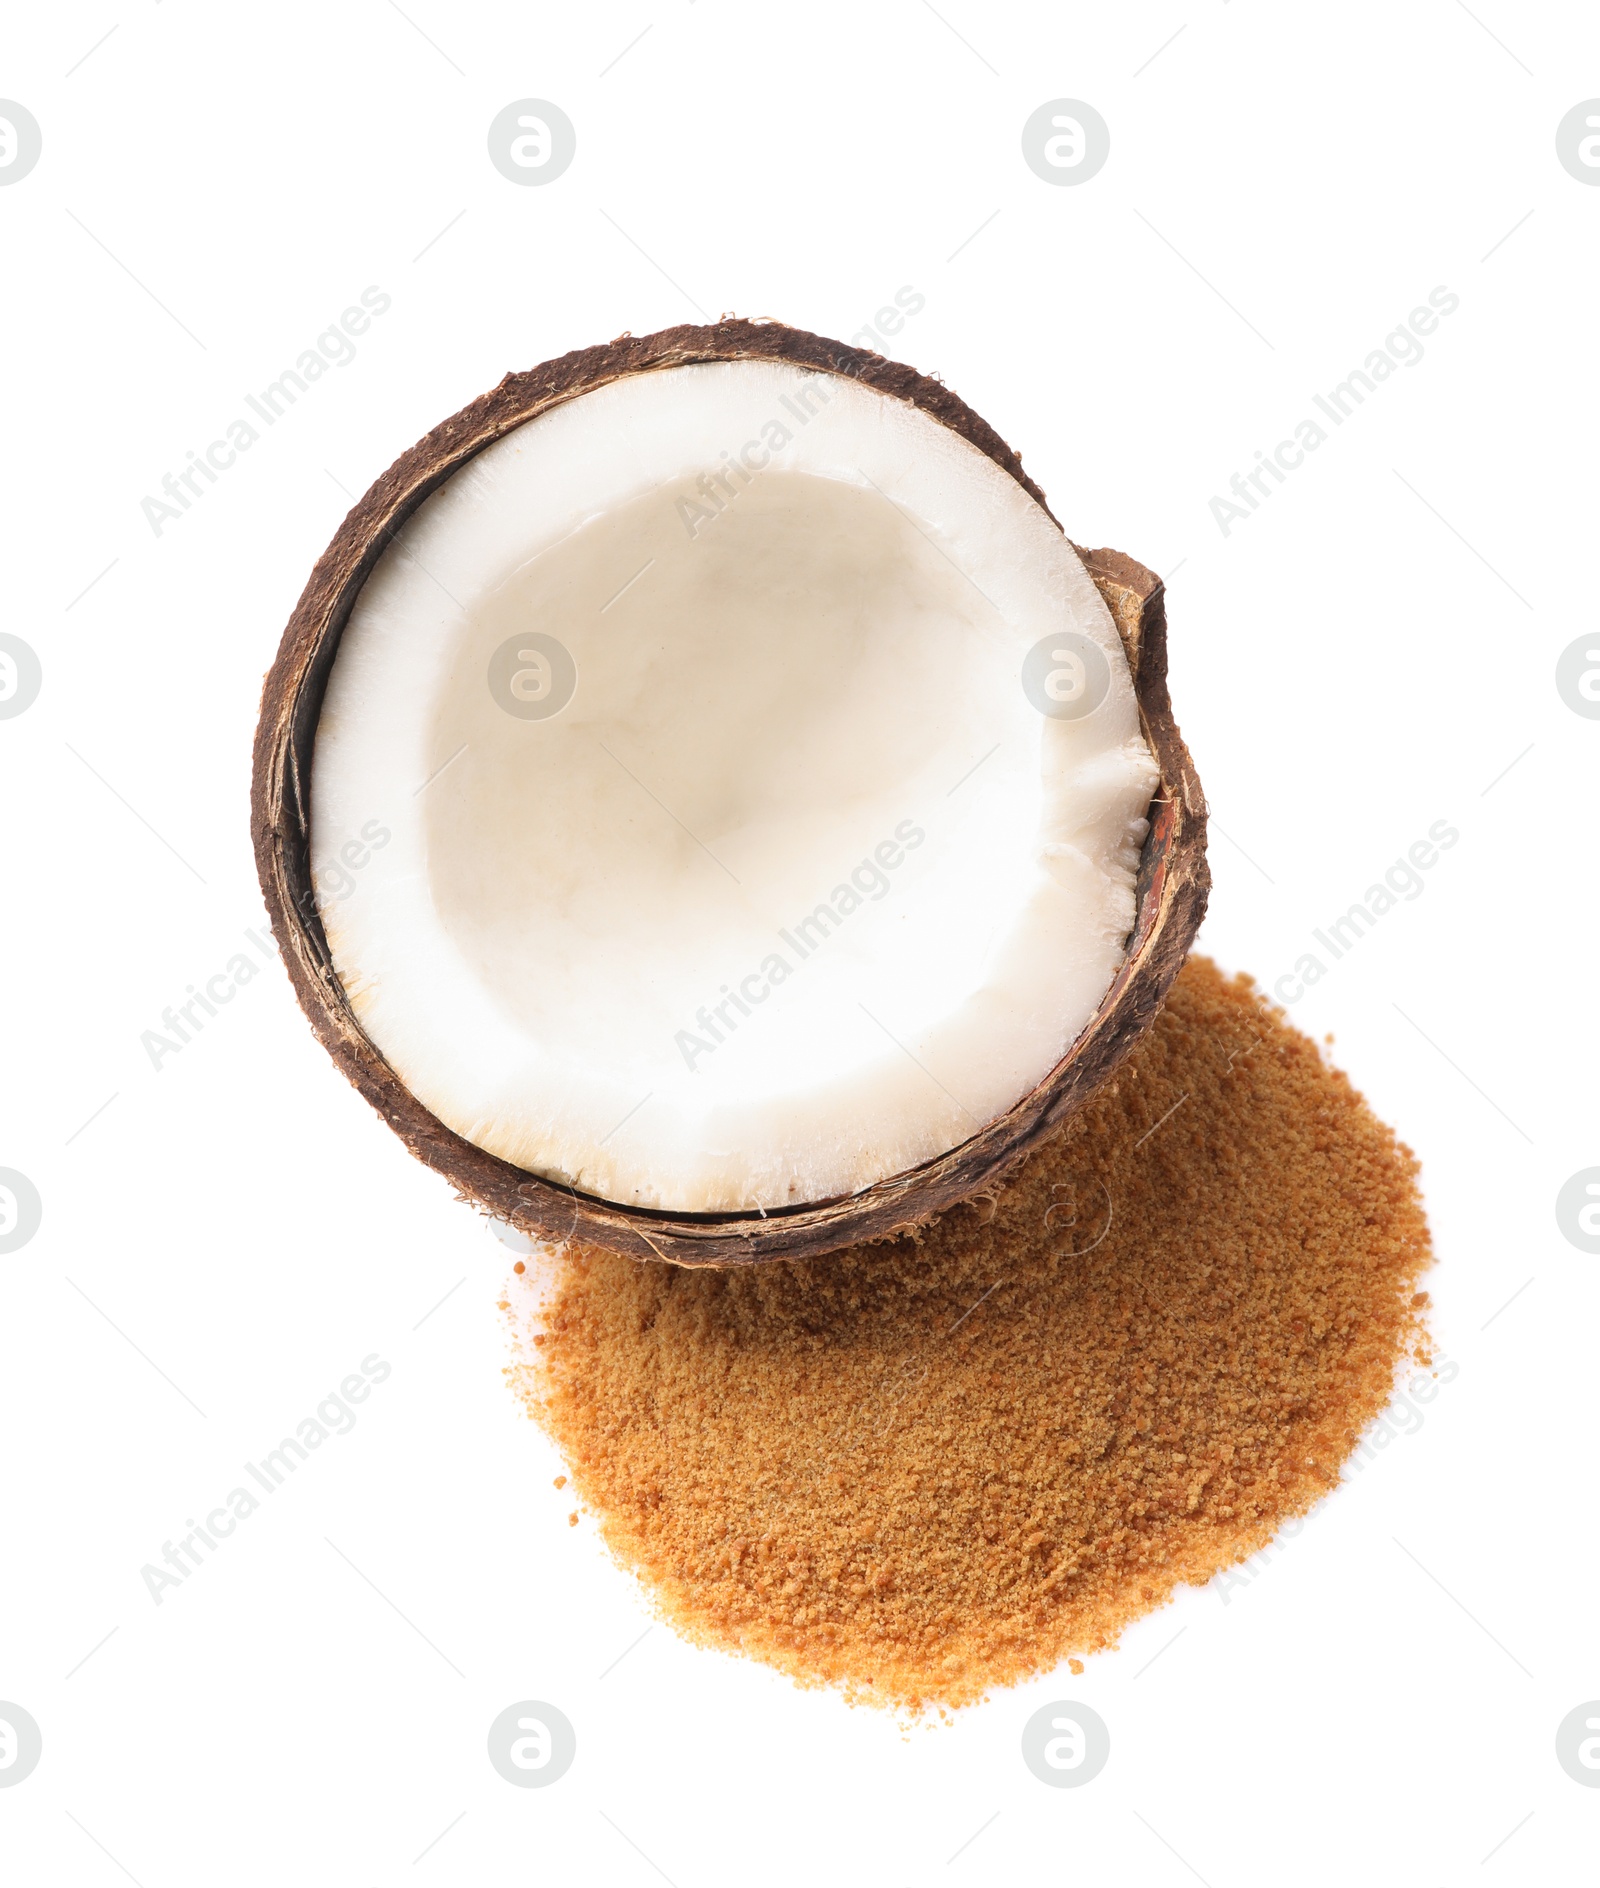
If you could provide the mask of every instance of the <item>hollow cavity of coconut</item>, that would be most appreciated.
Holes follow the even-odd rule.
[[[325,1046],[407,1143],[469,1198],[532,1235],[701,1264],[799,1256],[902,1230],[978,1189],[1087,1096],[1148,1024],[1193,939],[1205,902],[1204,802],[1167,705],[1160,583],[1128,558],[1074,549],[1003,442],[943,386],[872,355],[776,325],[729,322],[612,343],[510,378],[403,456],[352,512],[314,573],[268,678],[256,754],[255,837],[264,890],[297,992]]]

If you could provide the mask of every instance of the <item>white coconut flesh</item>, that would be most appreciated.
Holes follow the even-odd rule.
[[[475,457],[422,505],[387,548],[356,600],[330,676],[315,743],[311,854],[320,914],[338,975],[363,1028],[408,1089],[456,1134],[517,1166],[602,1199],[688,1213],[771,1209],[848,1194],[953,1149],[1037,1087],[1094,1015],[1124,956],[1156,767],[1142,734],[1125,655],[1103,600],[1060,530],[1020,486],[982,453],[913,407],[836,376],[743,361],[658,371],[617,380],[530,421]]]

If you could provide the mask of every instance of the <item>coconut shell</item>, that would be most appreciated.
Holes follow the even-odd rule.
[[[683,326],[575,352],[506,378],[406,451],[350,511],[310,576],[265,681],[254,753],[251,833],[265,902],[295,994],[328,1054],[414,1155],[448,1179],[460,1196],[538,1240],[589,1244],[638,1258],[692,1265],[726,1265],[809,1257],[907,1231],[981,1190],[1061,1125],[1104,1082],[1154,1019],[1194,940],[1208,896],[1205,800],[1168,702],[1163,586],[1152,572],[1116,550],[1079,550],[1124,641],[1144,729],[1161,771],[1136,888],[1136,919],[1126,958],[1090,1022],[1044,1081],[974,1136],[936,1159],[846,1196],[763,1212],[675,1214],[588,1197],[512,1165],[454,1134],[410,1093],[356,1020],[335,970],[318,913],[309,857],[313,744],[327,679],[356,596],[390,539],[425,499],[481,449],[543,412],[624,376],[694,363],[751,359],[783,361],[847,377],[921,409],[981,450],[1049,510],[1017,454],[947,386],[895,361],[780,324],[727,319],[708,326]]]

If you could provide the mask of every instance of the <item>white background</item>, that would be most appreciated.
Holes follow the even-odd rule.
[[[1556,1723],[1600,1690],[1594,1479],[1597,1267],[1557,1230],[1556,1189],[1597,1161],[1593,820],[1599,726],[1562,705],[1553,665],[1595,614],[1597,189],[1557,164],[1556,122],[1600,89],[1600,16],[1574,5],[1186,0],[1126,7],[678,0],[572,8],[377,0],[248,7],[110,0],[12,11],[0,82],[44,127],[38,168],[0,195],[4,386],[0,626],[39,651],[44,692],[0,731],[5,818],[6,1079],[0,1157],[39,1187],[43,1230],[0,1262],[0,1692],[44,1727],[40,1768],[0,1798],[0,1871],[15,1884],[618,1882],[987,1881],[1433,1884],[1577,1879],[1600,1845],[1600,1799],[1556,1764]],[[503,1386],[505,1248],[390,1136],[318,1050],[275,966],[157,1073],[139,1039],[263,921],[247,840],[248,755],[261,678],[306,575],[350,501],[420,434],[510,371],[597,340],[736,310],[849,337],[905,284],[927,304],[885,348],[944,378],[1019,448],[1071,535],[1170,572],[1173,695],[1216,817],[1208,950],[1271,981],[1437,819],[1461,842],[1295,1009],[1420,1155],[1438,1249],[1436,1335],[1458,1372],[1425,1414],[1243,1583],[1187,1593],[1074,1679],[1065,1671],[916,1731],[651,1630],[648,1605],[550,1485],[560,1465]],[[156,1607],[139,1571],[374,1350],[393,1376],[204,1569]],[[393,296],[351,363],[330,373],[159,538],[139,507],[373,283]],[[1208,506],[1441,284],[1460,309],[1267,503],[1224,537]],[[1021,1763],[1020,1726],[1053,1698],[1086,1700],[1111,1726],[1111,1763],[1086,1789],[1048,1790]],[[555,1702],[577,1726],[578,1761],[551,1789],[513,1790],[485,1759],[490,1719],[526,1697]],[[577,125],[577,161],[547,188],[509,184],[486,159],[489,119],[527,95],[557,101]],[[1089,100],[1111,125],[1110,162],[1080,188],[1040,182],[1019,154],[1023,120],[1059,96]]]

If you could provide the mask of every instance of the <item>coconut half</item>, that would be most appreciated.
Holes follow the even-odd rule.
[[[1159,583],[1127,559],[1073,548],[1008,449],[945,388],[875,356],[779,326],[732,321],[612,343],[515,377],[431,434],[368,492],[314,573],[268,681],[257,748],[255,830],[264,888],[297,990],[326,1045],[413,1148],[490,1211],[532,1233],[702,1263],[816,1252],[912,1224],[982,1184],[1102,1080],[1158,1006],[1204,911],[1203,800],[1166,705]]]

